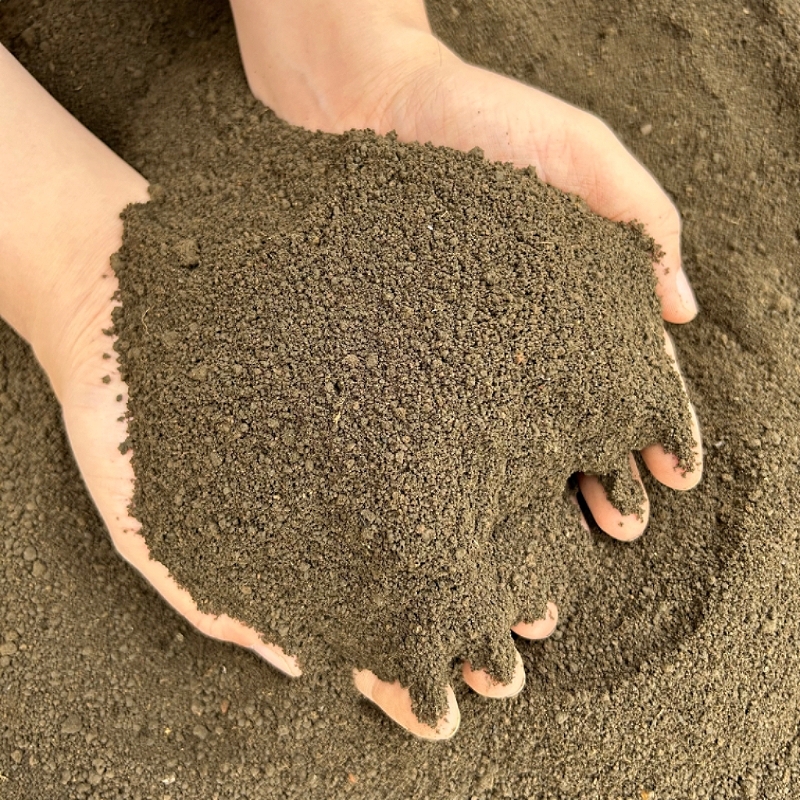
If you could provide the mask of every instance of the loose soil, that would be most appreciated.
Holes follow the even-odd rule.
[[[416,676],[439,658],[468,655],[502,673],[501,630],[479,616],[475,649],[452,607],[432,605],[441,640],[419,642],[417,664],[378,663],[377,627],[386,608],[365,621],[365,634],[303,618],[281,633],[290,598],[269,627],[302,650],[308,673],[296,682],[277,675],[250,655],[194,634],[115,556],[71,462],[56,404],[30,354],[5,327],[0,344],[0,467],[5,580],[0,609],[2,792],[8,797],[396,797],[400,798],[593,797],[789,797],[800,784],[796,731],[800,578],[797,566],[797,321],[798,58],[799,22],[796,6],[779,2],[674,4],[558,3],[497,2],[488,9],[464,1],[431,6],[435,28],[464,56],[543,87],[602,115],[674,196],[684,218],[685,263],[704,311],[692,325],[671,328],[707,442],[706,475],[698,490],[679,496],[646,480],[653,508],[647,535],[631,546],[562,523],[554,539],[536,538],[529,595],[503,575],[502,626],[535,612],[546,593],[564,591],[562,623],[548,643],[519,642],[529,683],[514,701],[488,702],[455,683],[465,724],[452,742],[433,745],[411,740],[354,693],[348,669],[358,651],[378,669]],[[452,218],[454,192],[479,176],[493,195],[525,191],[557,231],[597,225],[592,253],[605,254],[624,244],[627,257],[610,261],[635,278],[647,245],[631,230],[603,224],[526,176],[458,156],[364,136],[314,137],[284,127],[226,86],[236,48],[228,15],[220,4],[145,2],[133,8],[77,1],[37,6],[14,1],[3,4],[2,39],[57,98],[163,189],[163,197],[128,215],[157,271],[189,290],[212,276],[209,247],[231,247],[225,274],[255,280],[257,264],[270,264],[263,320],[280,287],[302,285],[307,333],[299,342],[284,329],[261,327],[258,335],[301,348],[274,360],[256,355],[247,308],[226,343],[164,335],[176,329],[173,318],[153,316],[153,340],[141,348],[184,366],[167,405],[219,391],[229,415],[187,458],[197,458],[184,495],[204,491],[198,477],[232,481],[231,494],[269,475],[238,475],[208,466],[246,448],[248,436],[276,437],[292,429],[291,447],[281,438],[282,488],[321,469],[314,456],[324,444],[343,448],[325,469],[336,470],[344,493],[354,472],[369,475],[368,496],[285,509],[335,520],[344,545],[330,561],[333,579],[349,546],[367,566],[384,530],[404,532],[380,564],[403,574],[402,564],[420,555],[427,530],[437,565],[459,564],[436,525],[450,507],[455,550],[465,530],[481,533],[473,556],[510,563],[504,543],[520,540],[526,506],[524,450],[536,437],[515,438],[542,343],[531,340],[522,303],[513,353],[485,344],[486,376],[460,368],[471,349],[454,334],[441,350],[425,293],[438,295],[451,332],[462,323],[480,345],[477,331],[515,325],[508,312],[537,278],[504,259],[491,265],[471,246],[454,282],[426,266],[441,227],[468,242],[470,221]],[[376,270],[387,245],[369,232],[386,215],[377,201],[363,205],[356,191],[375,185],[381,164],[400,151],[432,167],[417,204],[429,215],[413,230],[421,255],[408,272]],[[213,155],[179,148],[194,105],[217,106],[216,131],[242,131],[236,161],[255,136],[266,136],[264,217],[282,221],[269,232],[247,219],[252,186],[202,171]],[[416,364],[415,382],[443,389],[453,424],[445,449],[424,451],[419,424],[442,409],[413,406],[384,372],[392,364],[402,377]],[[219,217],[235,223],[228,239],[209,241],[210,220],[191,231],[187,220],[154,236],[193,181],[198,206],[229,186]],[[269,389],[308,401],[302,417],[275,406],[264,416],[239,418],[233,401],[257,370],[274,368]],[[263,585],[224,547],[218,573],[238,574],[203,601],[233,603],[255,623]],[[473,420],[465,391],[471,375],[510,390],[506,419]],[[398,510],[378,476],[398,476],[405,468],[413,487],[406,512],[425,529],[374,525]],[[350,248],[371,255],[373,303],[332,280],[359,275],[355,262],[333,269]],[[362,313],[325,342],[314,322],[344,296]],[[577,463],[548,454],[555,486],[539,507],[563,520],[563,481]],[[626,410],[625,449],[663,423],[642,404]],[[423,489],[432,454],[474,481],[445,481],[443,497]],[[479,329],[446,294],[456,286],[471,293],[477,317],[498,298],[497,314]],[[330,235],[336,202],[342,239],[321,259],[298,236]],[[430,203],[425,199],[439,165],[451,165],[459,177]],[[377,395],[407,413],[385,419],[365,404]],[[318,568],[313,542],[304,561],[291,562],[298,581]],[[474,460],[452,460],[453,443],[468,432]],[[376,437],[372,451],[346,455],[357,434]],[[489,237],[496,247],[533,248],[523,237]],[[562,400],[573,413],[593,406],[571,391]],[[553,312],[573,314],[556,280]],[[464,506],[494,484],[495,504]],[[390,274],[405,304],[382,298]],[[666,363],[655,346],[647,381]],[[220,521],[203,519],[195,528],[210,536]],[[644,377],[639,363],[626,371],[637,388]],[[320,180],[297,180],[322,162]],[[631,353],[634,345],[618,341],[609,353]],[[513,481],[495,478],[504,459]],[[346,212],[345,200],[363,209],[359,219]],[[598,470],[621,464],[618,450]],[[369,591],[387,591],[373,573]],[[375,330],[366,342],[354,323]],[[507,408],[479,395],[481,407]],[[134,262],[123,252],[120,275]]]

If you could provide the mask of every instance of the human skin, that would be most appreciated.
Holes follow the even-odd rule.
[[[665,320],[684,322],[697,313],[687,283],[680,283],[680,217],[651,176],[598,120],[541,92],[465,64],[432,37],[420,2],[345,0],[338,2],[234,0],[233,6],[245,68],[253,93],[291,123],[335,132],[355,127],[397,132],[401,139],[429,141],[463,149],[481,146],[488,158],[535,166],[540,176],[559,188],[581,194],[595,211],[615,219],[640,219],[667,253],[657,269]],[[101,332],[111,327],[112,296],[117,286],[108,258],[121,245],[122,225],[118,214],[128,203],[147,201],[146,181],[75,121],[2,49],[0,63],[0,187],[0,314],[31,344],[63,408],[66,427],[81,473],[118,549],[173,606],[203,633],[250,648],[286,674],[300,675],[299,663],[256,632],[226,615],[201,614],[188,593],[176,585],[165,566],[151,560],[137,521],[128,515],[134,480],[129,454],[121,454],[117,445],[127,437],[123,413],[127,396],[108,337]],[[423,726],[413,715],[408,691],[363,669],[354,671],[356,687],[398,723],[424,738],[449,738],[458,727],[459,715],[453,691],[448,686],[449,710],[435,727]],[[597,479],[581,475],[581,488],[599,525],[618,538],[631,539],[643,532],[647,513],[624,518],[608,502]],[[656,445],[643,451],[645,462],[655,477],[673,488],[688,488],[700,478],[699,431],[694,431],[698,445],[696,470],[686,473],[676,468],[676,459]],[[505,686],[463,664],[464,681],[486,697],[512,697],[525,683],[521,660],[513,680]],[[554,629],[558,610],[550,603],[546,619],[520,623],[513,630],[529,638],[544,638]]]

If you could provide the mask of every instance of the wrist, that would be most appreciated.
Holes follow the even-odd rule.
[[[256,97],[290,123],[335,132],[355,127],[380,128],[397,88],[398,78],[412,74],[416,63],[454,56],[432,36],[423,0],[231,0],[243,63],[250,87]]]

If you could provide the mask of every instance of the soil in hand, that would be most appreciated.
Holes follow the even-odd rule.
[[[154,188],[154,202],[127,210],[124,248],[114,259],[122,304],[114,314],[123,376],[130,388],[129,437],[137,479],[133,509],[153,553],[206,611],[234,615],[303,660],[305,642],[317,636],[357,666],[410,687],[420,715],[433,723],[443,710],[443,690],[454,664],[464,658],[506,683],[515,665],[510,626],[544,616],[545,601],[566,602],[587,555],[590,535],[582,528],[567,480],[577,470],[604,475],[616,501],[634,514],[642,501],[628,469],[628,453],[658,441],[689,464],[692,444],[687,399],[665,347],[653,274],[654,245],[637,227],[611,223],[590,213],[581,202],[540,183],[534,172],[486,162],[479,151],[468,154],[357,132],[335,137],[292,129],[252,103],[236,68],[201,86],[180,139],[196,153],[191,166],[175,171]]]
[[[798,462],[800,247],[797,231],[800,10],[784,0],[733,5],[728,0],[533,3],[521,0],[429,0],[433,26],[446,43],[470,61],[520,78],[601,115],[674,198],[683,218],[684,263],[702,309],[691,325],[670,327],[703,429],[706,467],[702,483],[690,493],[671,492],[644,476],[652,511],[647,533],[632,545],[592,532],[565,576],[548,573],[562,611],[557,632],[544,643],[517,642],[528,675],[526,689],[512,700],[491,702],[453,682],[465,723],[452,741],[433,745],[411,738],[356,694],[345,655],[327,673],[318,666],[336,660],[336,649],[311,632],[302,644],[308,668],[302,680],[285,679],[250,653],[196,634],[117,556],[83,486],[61,427],[60,411],[32,354],[6,326],[0,325],[0,521],[3,579],[0,601],[0,792],[4,798],[123,797],[414,800],[599,797],[632,799],[788,798],[800,783],[800,649],[800,539]],[[201,140],[189,130],[218,114],[221,129],[246,130],[254,104],[209,93],[214,71],[240,70],[227,0],[148,0],[133,4],[68,0],[52,3],[0,2],[0,38],[58,100],[152,181],[171,187],[191,163],[209,163],[212,149],[235,147],[224,137]],[[310,145],[276,126],[263,162],[287,169]],[[179,225],[162,239],[169,246],[195,238],[168,257],[203,264],[203,234]],[[246,179],[199,172],[192,207],[214,181],[226,182],[233,207]],[[282,206],[281,183],[273,178],[274,206]]]

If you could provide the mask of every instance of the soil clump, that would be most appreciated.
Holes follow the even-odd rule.
[[[207,611],[239,617],[302,660],[304,642],[321,636],[357,666],[408,686],[430,723],[445,709],[443,689],[458,658],[508,682],[514,666],[510,626],[544,616],[547,599],[560,604],[575,574],[585,572],[589,544],[566,484],[576,470],[603,475],[629,514],[640,507],[628,466],[628,453],[657,441],[691,463],[690,419],[683,388],[665,349],[652,265],[655,246],[635,227],[611,223],[537,180],[534,172],[486,162],[481,155],[407,144],[361,131],[335,137],[293,129],[250,101],[237,64],[195,86],[169,87],[185,101],[182,125],[165,129],[158,148],[190,147],[193,168],[170,173],[156,188],[157,201],[125,211],[125,245],[112,262],[120,282],[121,305],[114,316],[123,379],[129,385],[129,439],[137,481],[132,510],[152,552]]]

